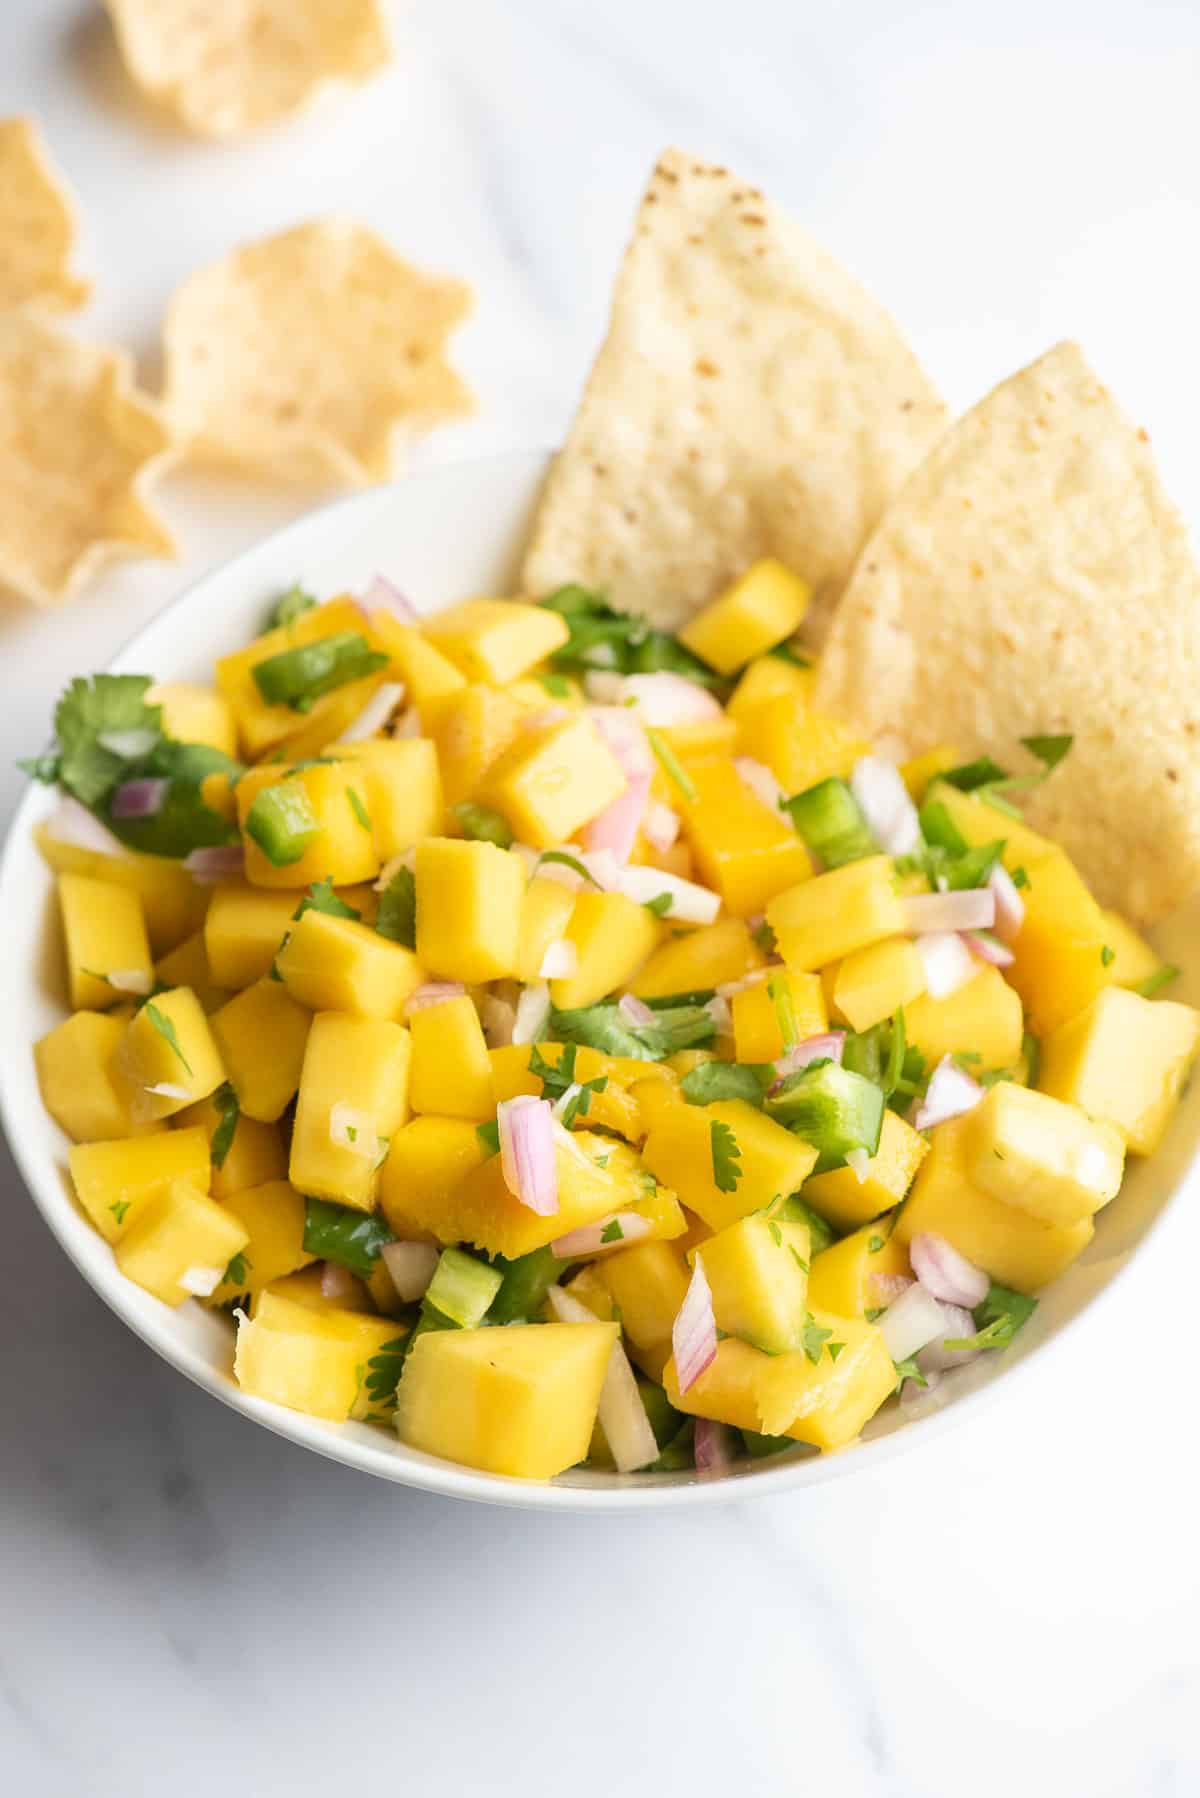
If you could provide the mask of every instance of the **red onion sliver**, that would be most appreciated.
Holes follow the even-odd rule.
[[[459,982],[448,981],[426,983],[416,988],[405,1001],[403,1009],[405,1016],[409,1016],[416,1012],[433,1007],[463,996],[466,988]]]
[[[678,674],[663,671],[629,676],[623,680],[620,697],[623,703],[633,699],[643,721],[654,727],[672,727],[705,722],[722,716],[722,707],[706,688]]]
[[[187,1100],[193,1097],[189,1089],[177,1083],[165,1082],[159,1082],[145,1087],[144,1091],[151,1095],[166,1097],[173,1100]]]
[[[110,811],[112,818],[120,820],[137,820],[155,816],[161,811],[171,783],[166,778],[142,778],[126,782],[116,788],[111,801]]]
[[[681,827],[681,821],[678,814],[672,808],[657,800],[653,800],[647,806],[642,825],[643,832],[647,840],[656,851],[662,853],[670,849],[677,841]]]
[[[800,1071],[815,1061],[829,1059],[841,1064],[845,1042],[845,1031],[831,1031],[804,1040],[796,1044],[773,1063],[776,1076],[772,1091],[786,1078]]]
[[[587,824],[583,833],[584,846],[590,851],[608,850],[622,863],[628,861],[641,827],[649,797],[653,764],[653,757],[640,722],[626,709],[596,707],[589,714],[597,731],[621,767],[626,779],[626,790]]]
[[[685,1393],[716,1358],[718,1344],[711,1289],[703,1270],[701,1255],[697,1252],[694,1259],[692,1275],[685,1298],[674,1321],[672,1332],[672,1345],[680,1394]]]
[[[223,1280],[224,1268],[200,1265],[188,1266],[179,1277],[177,1284],[191,1295],[198,1297],[208,1297]]]
[[[945,1056],[935,1069],[930,1079],[924,1099],[916,1109],[912,1122],[917,1130],[929,1129],[969,1111],[984,1098],[984,1089],[958,1066],[950,1056]]]
[[[740,992],[762,983],[770,976],[770,968],[762,967],[751,971],[738,979],[720,984],[715,989],[717,996],[729,1000]]]
[[[493,994],[484,994],[479,1001],[478,1007],[485,1036],[489,1048],[511,1045],[512,1040],[516,1009],[514,1004]]]
[[[665,894],[669,895],[671,902],[664,915],[670,921],[705,925],[714,922],[720,909],[721,899],[718,893],[698,884],[647,865],[639,865],[620,869],[613,883],[620,892],[637,903],[647,904]]]
[[[512,1031],[512,1043],[517,1044],[532,1043],[539,1038],[548,1020],[551,1002],[549,987],[544,981],[526,985],[517,1002]]]
[[[909,896],[901,900],[904,930],[910,935],[921,935],[931,932],[956,932],[973,929],[991,929],[995,920],[995,895],[989,887],[984,887]]]
[[[1025,908],[1023,899],[1011,876],[1001,862],[996,862],[989,877],[988,886],[993,893],[995,904],[995,920],[994,927],[997,935],[1006,943],[1014,942],[1024,920]]]
[[[45,821],[43,827],[53,840],[111,857],[125,857],[129,853],[116,836],[111,832],[84,806],[72,797],[63,796],[56,808]]]
[[[652,1008],[634,994],[623,994],[618,1004],[618,1012],[628,1023],[636,1027],[653,1023],[655,1014]]]
[[[949,996],[976,976],[979,970],[961,934],[951,931],[940,931],[918,936],[915,940],[915,946],[923,967],[927,991],[932,999],[941,999]]]
[[[971,1312],[963,1307],[942,1303],[943,1332],[918,1353],[917,1365],[927,1376],[931,1373],[937,1374],[958,1366],[966,1365],[984,1351],[977,1349],[952,1350],[945,1346],[947,1341],[970,1340],[976,1333],[976,1325]]]
[[[924,1350],[917,1358],[917,1363],[924,1377],[924,1384],[910,1377],[906,1378],[902,1384],[899,1399],[900,1407],[907,1411],[921,1404],[936,1388],[940,1383],[942,1376],[939,1370],[932,1366],[927,1368],[922,1365],[922,1360],[929,1350]]]
[[[439,1245],[420,1241],[402,1240],[383,1244],[381,1254],[399,1298],[405,1303],[416,1303],[422,1298],[432,1278],[440,1256]]]
[[[192,851],[184,860],[184,866],[198,884],[209,884],[240,875],[244,869],[244,847],[239,843],[200,848]]]
[[[652,1226],[648,1218],[632,1212],[616,1212],[591,1224],[580,1227],[551,1242],[552,1251],[557,1258],[566,1260],[578,1257],[593,1257],[621,1249],[650,1235]],[[606,1231],[610,1232],[615,1222],[620,1228],[621,1236],[603,1240]]]
[[[782,802],[785,797],[782,787],[770,768],[754,758],[740,756],[734,758],[733,766],[742,781],[767,809],[784,821],[793,822],[790,813],[782,809]]]
[[[896,856],[911,855],[921,844],[921,832],[917,811],[898,770],[893,764],[877,756],[866,756],[856,763],[850,776],[850,787],[873,837],[887,854]]]
[[[909,1252],[914,1273],[925,1288],[944,1303],[972,1310],[984,1300],[990,1287],[989,1275],[965,1258],[946,1238],[931,1232],[917,1232],[910,1241]],[[963,1334],[974,1334],[974,1325]]]
[[[915,1282],[908,1277],[900,1274],[884,1273],[873,1273],[868,1276],[867,1286],[872,1298],[878,1305],[886,1307],[892,1303]]]
[[[520,1095],[497,1106],[497,1114],[503,1179],[507,1188],[519,1202],[538,1215],[551,1217],[559,1208],[555,1128],[551,1105],[546,1100],[528,1095]]]
[[[993,966],[1004,967],[1012,965],[1015,959],[1014,951],[995,936],[987,932],[965,932],[963,939],[970,953],[979,960]]]
[[[406,624],[419,624],[420,615],[411,603],[391,581],[381,575],[376,575],[367,590],[362,603],[365,608],[379,608],[390,612]]]
[[[347,743],[369,739],[382,730],[404,698],[405,688],[402,682],[385,681],[377,689],[357,716],[336,741],[340,743]]]
[[[868,1174],[871,1158],[869,1152],[864,1148],[860,1147],[847,1151],[844,1158],[846,1164],[855,1175],[856,1182],[861,1186],[864,1182]]]
[[[150,994],[154,983],[153,973],[145,969],[113,969],[106,972],[104,978],[112,989],[137,996],[146,996]]]
[[[890,1304],[878,1323],[885,1345],[894,1362],[902,1362],[937,1337],[945,1335],[941,1303],[919,1283],[913,1283]]]
[[[694,1424],[694,1466],[701,1479],[721,1477],[732,1466],[734,1458],[732,1432],[728,1426],[699,1416]]]
[[[362,1298],[362,1284],[351,1271],[337,1262],[326,1260],[323,1264],[321,1278],[321,1295],[335,1303],[354,1302]]]
[[[632,1368],[619,1340],[614,1345],[599,1398],[598,1418],[618,1472],[625,1473],[642,1468],[657,1459],[659,1451]],[[547,1295],[551,1309],[561,1322],[593,1324],[597,1318],[583,1303],[559,1286],[552,1286]]]

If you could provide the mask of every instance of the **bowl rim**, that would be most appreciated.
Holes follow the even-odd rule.
[[[91,1263],[81,1250],[93,1232],[81,1214],[71,1228],[49,1196],[61,1197],[61,1170],[36,1151],[5,1080],[0,1079],[0,1124],[24,1184],[49,1231],[93,1291],[118,1318],[168,1364],[240,1416],[334,1462],[426,1493],[511,1508],[566,1512],[706,1507],[813,1487],[877,1468],[975,1416],[1001,1392],[1011,1396],[1045,1352],[1075,1329],[1122,1283],[1148,1240],[1181,1214],[1180,1193],[1200,1180],[1200,1156],[1194,1154],[1124,1260],[1088,1298],[1045,1337],[1002,1365],[977,1389],[956,1396],[954,1402],[913,1416],[886,1436],[853,1443],[845,1450],[749,1464],[725,1478],[664,1483],[643,1475],[615,1476],[604,1485],[582,1486],[524,1480],[465,1467],[411,1450],[405,1460],[363,1438],[372,1434],[337,1435],[338,1426],[243,1393],[233,1380],[171,1330],[173,1311],[165,1305],[142,1313],[131,1296],[139,1290],[121,1274],[114,1261]],[[151,616],[111,656],[106,668],[120,671],[148,633],[201,600],[207,587],[233,579],[267,549],[283,549],[319,524],[385,508],[389,498],[420,485],[468,482],[486,469],[525,469],[531,481],[549,468],[552,450],[506,450],[411,472],[396,482],[341,496],[310,509],[206,570]],[[44,790],[32,782],[13,813],[0,854],[0,911],[4,907],[17,855],[44,803]]]

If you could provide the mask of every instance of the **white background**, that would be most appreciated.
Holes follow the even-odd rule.
[[[474,1509],[407,1494],[321,1462],[232,1416],[153,1360],[83,1286],[42,1228],[6,1159],[0,1169],[6,1299],[0,1319],[0,1790],[27,1795],[314,1793],[387,1782],[471,1794],[834,1791],[839,1798],[1178,1797],[1198,1791],[1194,1407],[1196,1226],[1171,1220],[1111,1304],[980,1418],[881,1472],[782,1500],[675,1518],[556,1519]],[[479,418],[432,441],[422,461],[557,439],[602,326],[608,284],[650,159],[670,140],[729,164],[783,200],[892,307],[956,408],[1062,335],[1073,335],[1154,439],[1169,485],[1192,519],[1200,515],[1195,346],[1200,303],[1200,20],[1193,5],[1011,0],[1008,4],[677,0],[424,0],[398,12],[396,67],[370,88],[237,148],[183,140],[147,115],[128,92],[101,8],[75,0],[6,0],[0,12],[0,113],[34,111],[79,194],[95,299],[79,328],[129,344],[152,385],[161,307],[179,279],[235,242],[335,208],[371,221],[418,264],[469,278],[479,302],[456,354],[480,398]],[[0,805],[17,796],[12,757],[39,747],[62,681],[95,666],[184,583],[308,503],[302,496],[175,476],[161,494],[183,559],[123,569],[65,613],[0,615]]]

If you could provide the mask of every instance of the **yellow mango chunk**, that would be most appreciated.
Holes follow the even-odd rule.
[[[43,1104],[65,1133],[76,1142],[86,1143],[147,1134],[160,1127],[154,1121],[133,1119],[131,1088],[114,1059],[127,1027],[124,1020],[107,1014],[87,1010],[75,1013],[34,1044],[34,1058]]]
[[[624,793],[627,783],[622,767],[588,715],[576,713],[538,725],[534,723],[522,730],[492,764],[479,792],[483,802],[501,811],[519,840],[542,850],[571,840],[578,830]]]
[[[230,1194],[222,1208],[243,1226],[248,1239],[228,1275],[213,1292],[208,1302],[221,1307],[242,1294],[256,1295],[264,1289],[312,1263],[316,1258],[303,1247],[306,1201],[285,1179],[277,1178]]]
[[[961,763],[963,758],[954,745],[942,744],[902,764],[900,770],[901,776],[910,795],[917,805],[921,804],[931,783],[940,776]]]
[[[415,627],[403,623],[395,614],[376,609],[371,615],[371,630],[380,648],[391,657],[390,675],[403,683],[406,690],[406,700],[420,710],[466,687],[466,679],[449,659]]]
[[[808,1298],[812,1306],[846,1317],[865,1317],[886,1307],[889,1297],[886,1281],[893,1276],[912,1277],[906,1245],[895,1237],[886,1219],[880,1224],[868,1223],[815,1256],[811,1260]]]
[[[516,978],[523,983],[535,982],[541,978],[541,966],[550,945],[564,938],[575,902],[575,893],[562,883],[551,879],[534,877],[524,893],[520,916],[516,971]]]
[[[858,1032],[864,1032],[914,1001],[926,990],[924,965],[914,943],[909,938],[893,937],[849,953],[840,961],[833,987],[833,1006],[840,1018]]]
[[[336,754],[343,760],[363,763],[366,770],[364,797],[379,858],[383,863],[408,850],[424,837],[441,831],[445,804],[436,750],[429,739],[416,738],[403,740],[381,739],[336,744]]]
[[[473,984],[515,976],[525,884],[524,868],[518,857],[487,842],[430,837],[417,846],[415,860],[416,916],[416,951],[419,962],[434,976]]]
[[[648,999],[683,993],[706,991],[739,979],[766,964],[766,957],[741,918],[728,918],[663,942],[645,963],[629,986],[637,997]]]
[[[210,1024],[229,1078],[245,1116],[270,1124],[279,1118],[297,1092],[312,1017],[280,982],[266,978],[245,990],[212,1015]]]
[[[558,1010],[588,1006],[630,982],[655,949],[661,932],[657,919],[646,907],[617,892],[602,892],[586,889],[577,895],[565,938],[577,950],[577,969],[571,976],[550,982],[552,1003]]]
[[[245,838],[245,873],[250,884],[270,889],[299,889],[328,877],[338,886],[372,880],[379,872],[380,858],[374,842],[370,813],[366,803],[363,765],[352,761],[314,763],[294,770],[271,765],[247,770],[236,786],[239,824]],[[276,867],[246,832],[247,820],[258,792],[286,783],[289,793],[301,795],[316,825],[316,834],[295,861]]]
[[[470,685],[426,705],[427,718],[423,717],[426,732],[435,743],[447,806],[452,806],[476,796],[487,771],[516,736],[523,720],[528,714],[526,707],[508,693],[490,686]]]
[[[415,1010],[409,1019],[412,1047],[410,1102],[414,1112],[482,1120],[493,1115],[492,1066],[476,1007],[468,996],[464,995]]]
[[[122,1273],[168,1305],[177,1306],[192,1296],[207,1297],[215,1288],[231,1259],[246,1247],[249,1235],[239,1219],[198,1188],[178,1178],[142,1207],[114,1245],[115,1260]]]
[[[565,617],[550,608],[506,600],[475,598],[447,607],[424,620],[424,636],[471,680],[491,682],[499,687],[516,680],[567,642],[570,633]]]
[[[395,1319],[369,1317],[342,1308],[321,1310],[264,1291],[252,1317],[239,1321],[234,1367],[235,1378],[244,1392],[308,1414],[340,1422],[389,1409],[390,1399],[373,1400],[366,1383],[373,1371],[399,1374],[400,1356],[408,1330]]]
[[[775,1199],[797,1191],[816,1163],[817,1150],[742,1100],[734,1100],[705,1106],[679,1105],[651,1124],[643,1149],[644,1163],[661,1183],[672,1190],[716,1232]],[[740,1172],[731,1191],[717,1185],[713,1141],[714,1123],[732,1132],[740,1157]]]
[[[801,666],[782,656],[767,654],[751,662],[741,676],[726,706],[726,715],[739,724],[754,711],[769,701],[787,698],[799,712],[810,706],[815,673],[812,666]]]
[[[355,602],[344,597],[300,613],[291,623],[266,632],[246,647],[217,660],[216,682],[236,721],[240,745],[245,756],[254,760],[302,728],[319,728],[325,714],[339,705],[340,688],[319,697],[305,715],[284,704],[269,704],[262,698],[252,673],[260,661],[325,637],[348,631],[366,638],[371,648],[380,649]]]
[[[618,1313],[633,1359],[649,1377],[661,1383],[663,1369],[670,1356],[673,1324],[686,1296],[689,1276],[677,1241],[643,1241],[600,1258],[585,1273],[592,1272]],[[573,1293],[578,1288],[580,1276],[571,1284]]]
[[[903,907],[894,885],[891,857],[881,855],[863,859],[818,876],[775,897],[766,907],[767,921],[776,936],[780,954],[792,972],[806,972],[903,931]]]
[[[269,891],[240,882],[216,885],[204,924],[204,943],[210,978],[221,988],[238,991],[267,976],[292,921],[298,898],[293,891]]]
[[[258,759],[260,764],[299,763],[329,752],[344,732],[353,725],[384,679],[383,673],[378,672],[367,677],[346,683],[331,692],[308,714],[295,714],[296,723],[287,736]]]
[[[1004,841],[1003,862],[1011,873],[1049,854],[1061,853],[1052,840],[1037,833],[1009,812],[1003,811],[976,794],[961,791],[949,783],[935,779],[930,783],[925,796],[928,801],[935,801],[944,807],[955,827],[968,845],[974,847],[1000,840]]]
[[[380,1174],[379,1202],[390,1227],[400,1237],[438,1236],[436,1225],[449,1214],[454,1195],[469,1173],[478,1168],[489,1152],[482,1146],[474,1123],[457,1117],[416,1116],[394,1134]],[[458,1238],[452,1235],[438,1238],[453,1244]]]
[[[766,764],[788,795],[797,793],[830,776],[847,777],[855,764],[871,746],[838,720],[811,710],[799,711],[792,696],[785,695],[754,708],[738,721],[738,742],[742,752]]]
[[[1067,856],[1058,849],[1026,865],[1027,883],[1022,892],[1025,908],[1024,918],[1014,943],[1014,962],[1006,972],[1008,981],[1022,997],[1034,1034],[1044,1036],[1081,1011],[1104,987],[1113,984],[1114,955],[1106,942],[1104,916]]]
[[[743,1063],[766,1063],[779,1059],[786,1050],[780,1023],[780,1010],[795,1019],[796,1042],[824,1033],[827,1028],[827,1013],[822,983],[817,975],[808,973],[795,974],[776,967],[763,979],[733,995],[730,1002],[733,1027],[735,1059]]]
[[[1026,1293],[1035,1292],[1053,1280],[1076,1259],[1091,1239],[1094,1230],[1090,1218],[1062,1226],[1045,1223],[973,1185],[968,1177],[966,1151],[968,1115],[936,1126],[930,1148],[907,1202],[897,1217],[894,1235],[906,1246],[916,1233],[928,1231],[943,1236],[961,1253],[1000,1282]]]
[[[689,772],[693,761],[732,756],[737,738],[736,722],[721,712],[691,723],[660,727],[659,734],[668,748]],[[660,762],[656,768],[652,791],[667,804],[675,806],[685,791]]]
[[[153,966],[141,902],[135,891],[84,875],[65,873],[59,876],[57,886],[65,943],[70,1002],[73,1009],[101,1009],[121,1000],[129,992],[149,993],[153,983]],[[103,977],[110,974],[118,976],[115,985]]]
[[[587,1112],[576,1115],[580,1127],[609,1129],[632,1141],[640,1141],[645,1133],[641,1108],[629,1089],[644,1077],[649,1064],[607,1055],[585,1046],[575,1047],[574,1079],[580,1083],[603,1079],[607,1082],[602,1090],[591,1092]],[[488,1051],[492,1072],[492,1097],[489,1112],[501,1102],[520,1095],[543,1096],[542,1078],[529,1071],[533,1046],[513,1044]],[[550,1068],[560,1067],[565,1045],[544,1041],[537,1045],[537,1052]]]
[[[131,1110],[140,1121],[167,1117],[213,1092],[225,1080],[225,1070],[212,1031],[195,995],[188,988],[177,988],[146,1001],[128,1025],[117,1053],[117,1065],[131,1087]]]
[[[891,1209],[904,1198],[929,1150],[927,1140],[892,1110],[884,1111],[878,1150],[868,1163],[861,1183],[853,1169],[845,1166],[810,1177],[804,1188],[803,1198],[838,1230],[848,1230]]]
[[[313,1017],[303,1063],[292,1140],[288,1178],[301,1192],[365,1210],[374,1208],[378,1169],[388,1140],[407,1121],[411,1042],[408,1030],[391,1021],[326,1012]]]
[[[1112,1125],[1094,1120],[1072,1105],[1008,1081],[993,1086],[970,1114],[964,1134],[964,1162],[968,1177],[977,1188],[1049,1224],[1070,1225],[1090,1217],[1117,1195],[1123,1174],[1125,1149],[1123,1136]]]
[[[937,1000],[925,993],[904,1008],[908,1044],[920,1050],[930,1068],[947,1054],[958,1053],[979,1055],[981,1069],[1014,1067],[1021,1054],[1024,1027],[1020,998],[995,967],[985,965],[980,972],[949,996]]]
[[[175,948],[157,960],[154,967],[155,984],[166,987],[186,986],[194,991],[205,1012],[209,1013],[225,1002],[230,994],[214,981],[209,967],[203,930],[197,930]]]
[[[712,1235],[688,1256],[693,1263],[699,1257],[712,1292],[714,1315],[718,1329],[775,1355],[801,1347],[805,1323],[811,1242],[807,1224],[758,1214],[743,1218]]]
[[[113,884],[136,893],[140,899],[151,950],[156,955],[167,952],[203,923],[211,889],[197,884],[182,864],[164,857],[127,852],[120,856],[111,856],[57,840],[45,824],[34,826],[34,837],[42,858],[57,874],[78,874]]]
[[[681,642],[716,671],[729,676],[796,632],[812,598],[809,585],[774,557],[758,559],[716,599],[700,610],[678,634]]]
[[[165,735],[179,742],[207,745],[236,760],[238,750],[236,721],[227,700],[210,685],[179,683],[156,683],[146,693],[146,704],[161,707],[161,725]]]
[[[1123,987],[1135,988],[1160,973],[1165,965],[1152,946],[1117,913],[1105,910],[1101,914],[1103,920],[1105,942],[1113,954],[1109,968],[1112,984]]]
[[[401,1440],[416,1449],[455,1462],[518,1478],[548,1479],[583,1460],[588,1452],[602,1387],[619,1331],[617,1324],[517,1324],[506,1328],[426,1332],[416,1341],[406,1361],[397,1397],[396,1428]]]
[[[1147,1156],[1160,1144],[1200,1041],[1200,1014],[1190,1006],[1164,1000],[1152,1001],[1115,986],[1102,991],[1087,1009],[1043,1040],[1038,1089],[1116,1127],[1131,1152]]]
[[[102,1237],[114,1243],[147,1203],[178,1178],[207,1193],[210,1181],[210,1161],[208,1141],[203,1130],[197,1128],[164,1131],[137,1139],[73,1145],[68,1154],[69,1169],[77,1198]]]
[[[279,1313],[272,1302],[277,1299],[286,1300],[290,1306],[300,1306],[320,1312],[346,1312],[375,1316],[367,1287],[361,1281],[357,1282],[357,1293],[352,1292],[336,1299],[331,1298],[322,1290],[323,1264],[318,1262],[275,1280],[264,1286],[259,1293],[250,1292],[250,1316],[254,1318],[266,1303],[269,1317],[278,1321]]]
[[[274,1124],[260,1121],[239,1112],[233,1134],[219,1166],[213,1162],[211,1178],[211,1191],[214,1198],[223,1200],[247,1188],[259,1186],[285,1178],[287,1158],[280,1133]],[[172,1122],[175,1127],[202,1128],[211,1147],[225,1114],[214,1095],[176,1114]]]
[[[695,863],[705,884],[720,892],[725,909],[739,917],[762,911],[771,898],[809,878],[813,868],[806,846],[780,812],[769,809],[740,776],[731,761],[711,759],[688,764],[694,795],[680,798],[680,808]]]
[[[312,1010],[339,1010],[365,1016],[399,1019],[407,999],[426,978],[416,955],[361,922],[327,913],[313,907],[295,921],[274,965],[291,996]]]

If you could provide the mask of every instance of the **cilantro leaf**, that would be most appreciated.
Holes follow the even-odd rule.
[[[699,1064],[685,1075],[680,1084],[681,1094],[687,1103],[701,1106],[722,1100],[740,1099],[761,1109],[766,1088],[774,1079],[774,1069],[768,1064],[739,1064],[713,1060]]]
[[[387,1406],[394,1402],[396,1390],[402,1370],[408,1343],[408,1336],[401,1336],[383,1343],[378,1351],[366,1363],[364,1386],[369,1403]]]
[[[598,890],[602,890],[600,884],[590,872],[584,863],[577,858],[563,851],[551,850],[541,854],[535,867],[534,873],[544,864],[557,864],[566,866],[579,875]]]
[[[305,612],[315,608],[318,602],[315,598],[301,587],[298,582],[287,589],[274,604],[268,616],[267,628],[272,629],[289,625]]]
[[[235,1285],[240,1291],[246,1287],[249,1269],[254,1265],[245,1251],[240,1251],[230,1259],[223,1274],[221,1283]]]
[[[928,1387],[928,1379],[919,1367],[915,1357],[911,1356],[901,1361],[893,1361],[896,1374],[896,1384],[895,1391],[899,1391],[905,1379],[910,1378],[921,1388]]]
[[[180,1045],[173,1020],[164,1014],[152,1001],[148,1000],[143,1007],[144,1012],[155,1030],[167,1043],[183,1066],[190,1077],[194,1072]]]
[[[460,824],[464,837],[470,840],[490,842],[503,849],[509,848],[514,840],[514,833],[503,815],[492,808],[468,801],[460,803],[450,808],[452,814]]]
[[[608,1085],[608,1075],[601,1075],[588,1082],[577,1082],[575,1072],[578,1045],[571,1043],[565,1045],[559,1063],[551,1065],[545,1060],[536,1044],[532,1046],[529,1063],[529,1073],[542,1080],[542,1096],[552,1102],[559,1101],[572,1094],[559,1119],[564,1128],[570,1128],[577,1116],[586,1116],[590,1107],[592,1093],[602,1093]]]
[[[1073,735],[1038,735],[1021,738],[1021,742],[1043,765],[1047,773],[1057,767],[1072,747]]]
[[[674,896],[669,892],[663,892],[650,900],[643,902],[644,908],[655,916],[662,917],[669,913],[674,902]]]
[[[659,730],[646,725],[645,732],[648,743],[667,776],[683,795],[686,800],[693,801],[697,798],[697,790],[694,783],[671,746]]]
[[[223,1167],[233,1142],[240,1116],[240,1107],[236,1093],[229,1082],[225,1082],[213,1095],[213,1103],[220,1114],[220,1120],[211,1140],[210,1153],[213,1166],[219,1170]]]
[[[1180,976],[1181,969],[1177,966],[1165,964],[1131,989],[1144,998],[1150,998],[1163,988]]]
[[[979,1331],[973,1337],[947,1340],[945,1347],[955,1350],[978,1348],[1005,1348],[1032,1315],[1037,1305],[1037,1300],[993,1282],[985,1298],[973,1313]]]
[[[819,1363],[824,1345],[833,1335],[832,1329],[818,1325],[811,1313],[807,1313],[801,1339],[801,1346],[807,1358],[815,1365]]]
[[[499,1153],[500,1146],[499,1137],[499,1127],[496,1118],[476,1125],[476,1136],[480,1146],[487,1158]]]
[[[162,708],[148,705],[145,696],[153,682],[151,676],[99,674],[90,680],[80,676],[72,680],[57,704],[54,722],[59,754],[59,780],[82,803],[93,810],[105,800],[122,777],[129,759],[100,743],[100,737],[118,732],[148,730],[156,740],[162,736]]]
[[[675,672],[706,686],[722,686],[722,678],[682,646],[674,637],[654,629],[640,616],[616,612],[606,604],[603,596],[573,583],[546,595],[540,603],[562,615],[568,626],[569,640],[550,657],[555,669],[570,671],[602,670],[625,674],[662,671]]]
[[[734,1133],[730,1126],[722,1121],[713,1119],[710,1126],[710,1139],[713,1181],[719,1191],[728,1192],[736,1191],[741,1175],[741,1151]]]
[[[624,1239],[624,1232],[619,1220],[614,1217],[604,1227],[601,1232],[600,1238],[601,1244],[606,1244]]]
[[[307,911],[314,910],[328,915],[356,920],[361,920],[361,912],[344,901],[335,893],[331,875],[309,886],[293,915],[293,921],[299,920]]]
[[[112,1203],[108,1208],[114,1217],[119,1228],[122,1224],[132,1202],[128,1200],[119,1200]]]
[[[416,903],[415,878],[411,869],[401,867],[381,894],[374,928],[378,934],[411,950],[416,947]]]
[[[657,1008],[654,1022],[633,1026],[625,1020],[615,1001],[604,1001],[592,1006],[551,1012],[548,1026],[551,1039],[566,1042],[575,1042],[608,1054],[657,1061],[683,1049],[704,1046],[714,1040],[715,1028],[711,1014],[702,1006],[678,1005]]]
[[[346,788],[347,799],[354,815],[360,826],[370,834],[372,828],[371,821],[365,805],[360,795],[352,788]]]
[[[314,1197],[307,1197],[302,1247],[309,1253],[320,1258],[337,1262],[365,1280],[371,1277],[382,1246],[396,1237],[380,1215],[363,1212]]]

